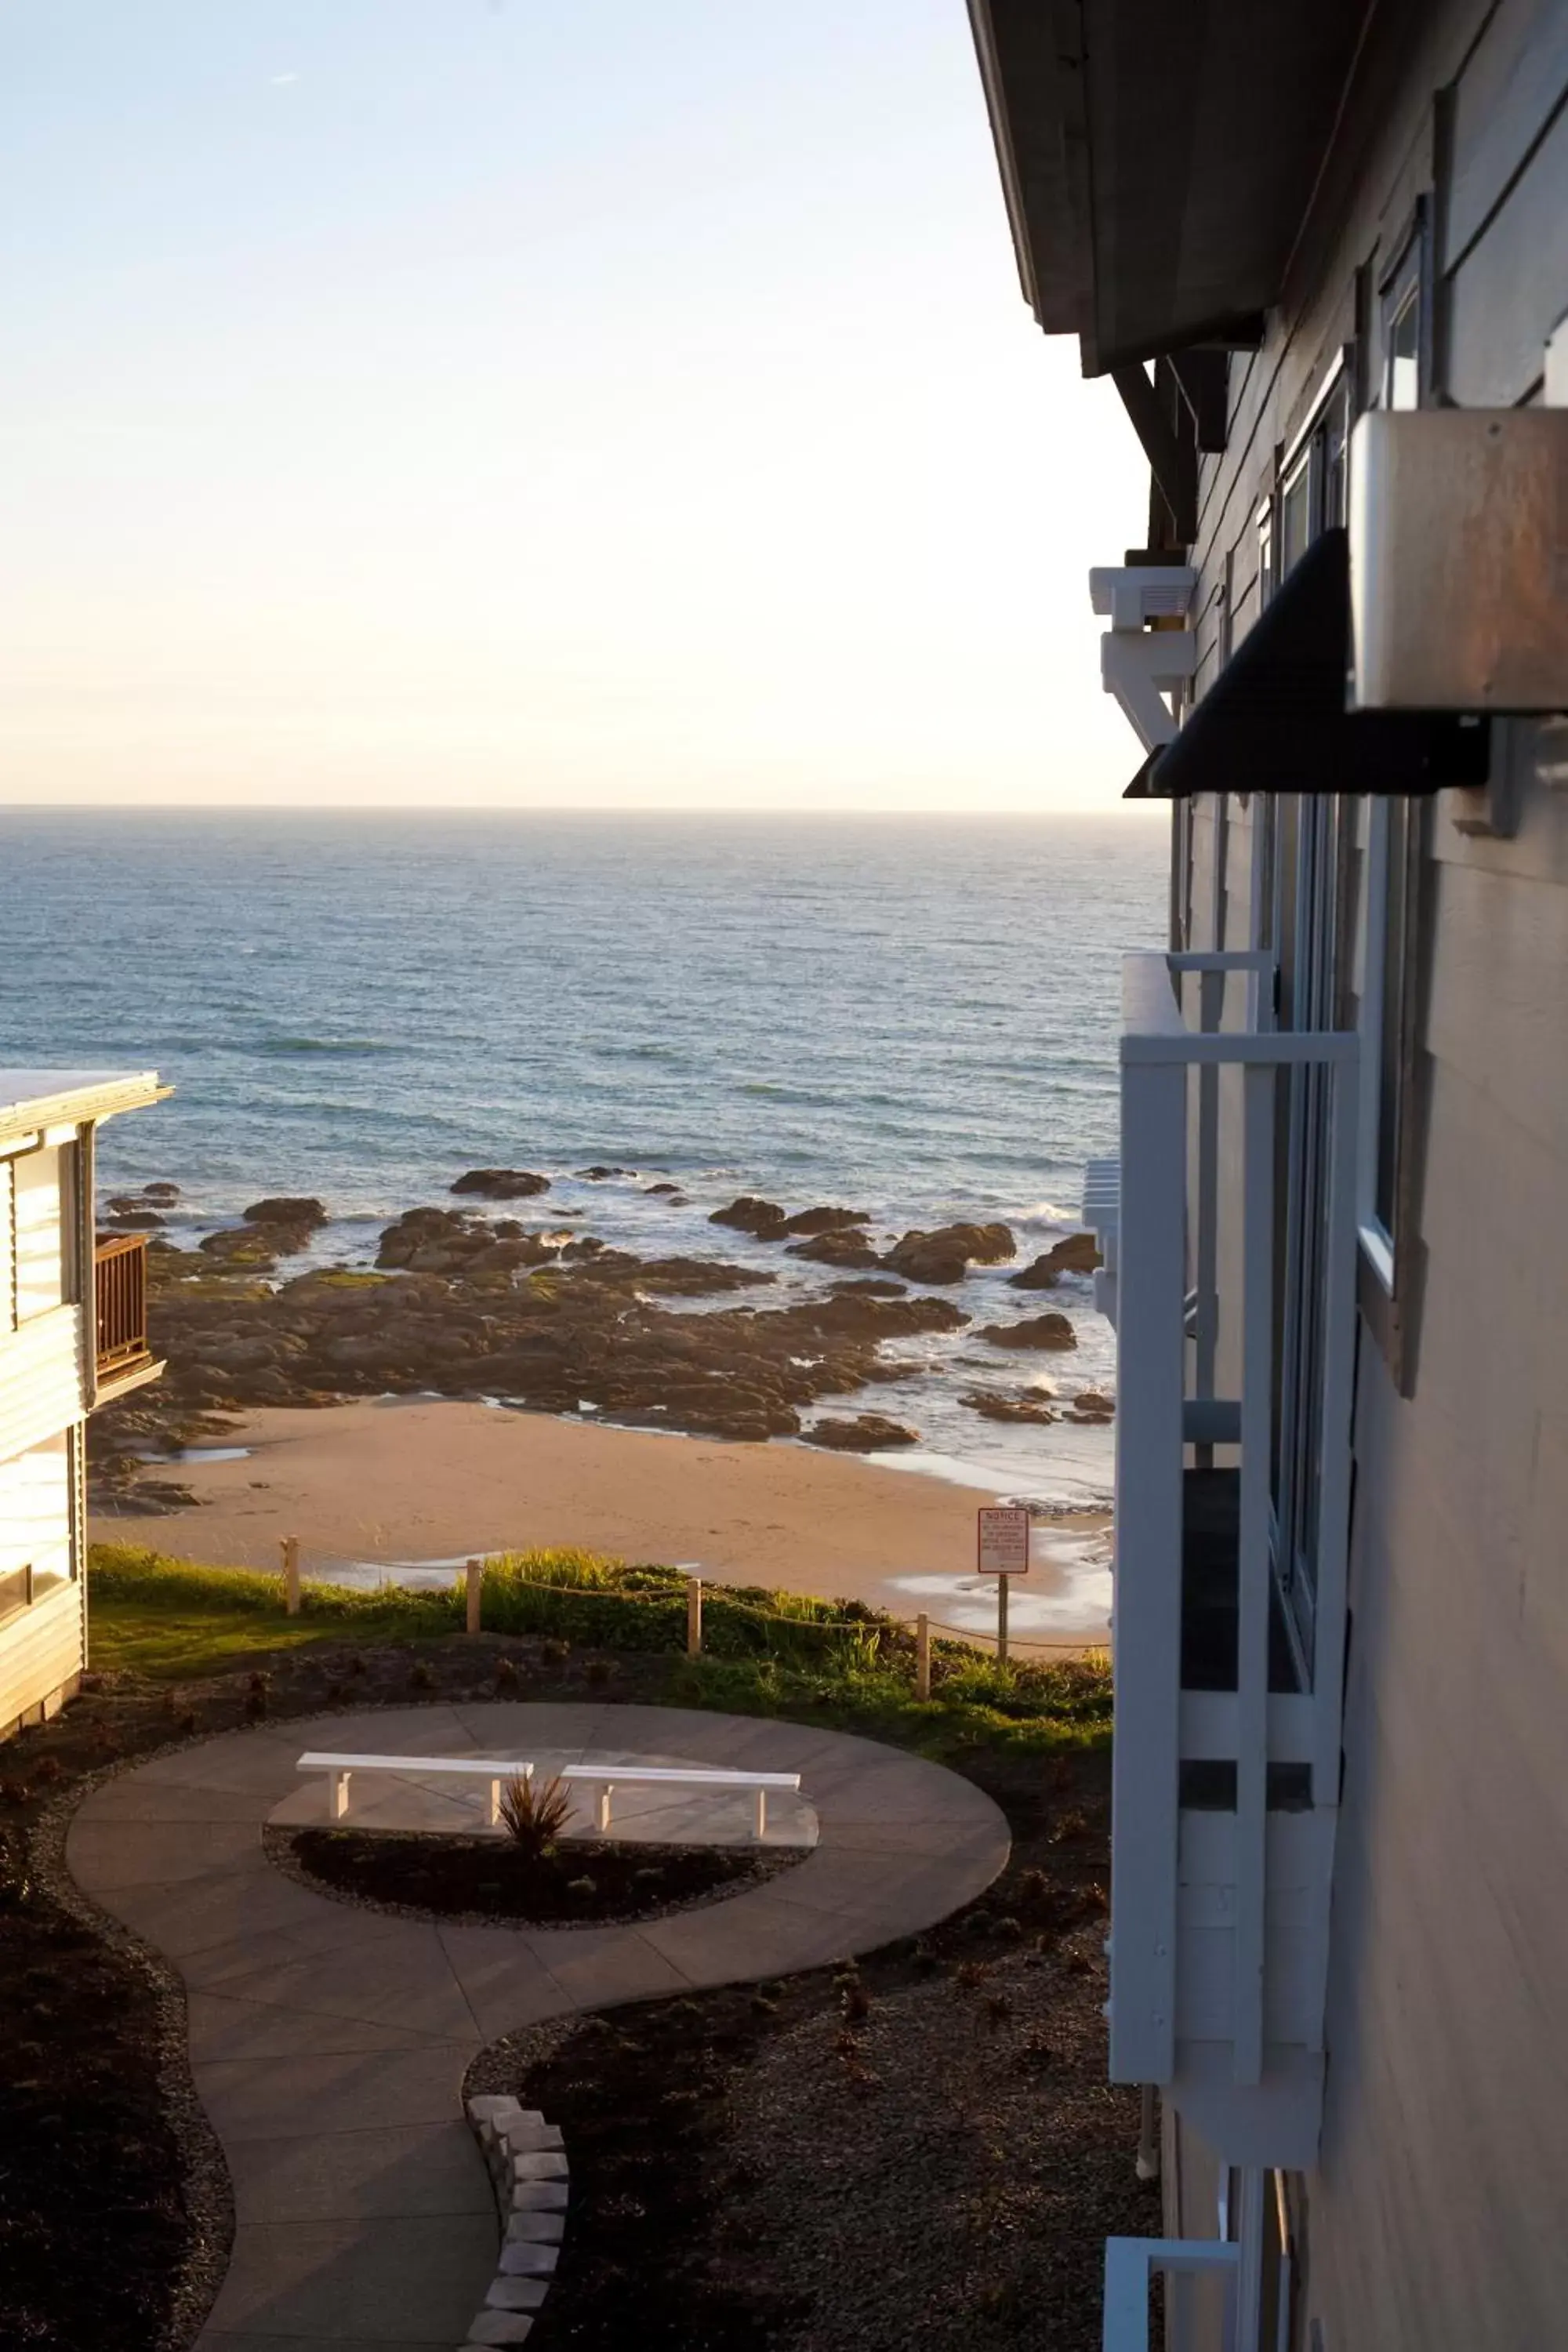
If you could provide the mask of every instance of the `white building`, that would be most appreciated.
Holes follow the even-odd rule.
[[[104,1118],[153,1103],[163,1094],[154,1073],[0,1069],[0,1738],[54,1711],[78,1686],[86,1654],[84,1495],[86,1422],[93,1409],[158,1376],[146,1339],[145,1242],[136,1235],[97,1242],[94,1213],[94,1138]]]
[[[1110,2243],[1104,2343],[1124,2352],[1151,2343],[1150,2271],[1163,2272],[1168,2352],[1480,2352],[1568,2343],[1568,2039],[1560,2008],[1568,1957],[1568,0],[970,1],[1024,292],[1046,332],[1076,337],[1085,372],[1124,404],[1152,469],[1147,539],[1091,574],[1104,683],[1129,718],[1129,796],[1171,809],[1170,928],[1163,952],[1131,958],[1122,997],[1122,1154],[1089,1187],[1120,1348],[1110,2072],[1159,2094],[1166,2238]]]

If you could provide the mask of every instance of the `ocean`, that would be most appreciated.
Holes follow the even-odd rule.
[[[586,1211],[581,1227],[620,1247],[754,1257],[795,1284],[831,1278],[707,1222],[710,1210],[745,1191],[796,1209],[824,1202],[868,1210],[887,1234],[964,1218],[1005,1220],[1027,1255],[1077,1223],[1084,1161],[1116,1150],[1118,957],[1164,936],[1164,832],[1133,818],[809,818],[552,814],[0,811],[0,1063],[159,1068],[174,1099],[104,1129],[100,1167],[107,1193],[168,1177],[183,1187],[172,1239],[195,1239],[263,1193],[319,1194],[332,1217],[309,1262],[367,1263],[382,1224],[479,1164],[526,1167],[552,1176],[551,1194],[500,1214]],[[1114,1346],[1081,1280],[1047,1297],[1007,1290],[1004,1269],[973,1275],[958,1296],[979,1322],[1060,1306],[1073,1317],[1079,1346],[1070,1356],[1006,1355],[956,1336],[922,1342],[922,1377],[867,1400],[921,1430],[920,1452],[884,1459],[1064,1506],[1103,1502],[1110,1492],[1110,1431],[990,1424],[957,1402],[960,1389],[1047,1381],[1065,1392],[1113,1381]],[[672,1208],[647,1183],[677,1180],[689,1205]],[[596,1184],[574,1172],[595,1163],[629,1171]]]

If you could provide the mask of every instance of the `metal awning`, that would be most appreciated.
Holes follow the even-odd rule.
[[[1202,793],[1426,795],[1449,786],[1478,786],[1487,780],[1489,745],[1488,721],[1451,713],[1347,710],[1351,624],[1348,532],[1339,528],[1325,531],[1308,549],[1173,741],[1144,762],[1123,797],[1185,798]]]
[[[1200,343],[1256,343],[1263,313],[1278,299],[1299,231],[1314,193],[1368,18],[1372,0],[970,0],[970,11],[1025,294],[1046,332],[1080,334],[1089,373]]]

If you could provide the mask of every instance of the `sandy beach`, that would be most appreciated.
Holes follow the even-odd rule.
[[[574,1544],[626,1557],[696,1564],[715,1578],[858,1598],[908,1618],[918,1611],[981,1635],[994,1621],[994,1589],[973,1577],[976,1506],[997,1497],[932,1476],[795,1445],[735,1444],[617,1429],[465,1402],[386,1400],[319,1409],[262,1408],[242,1416],[226,1445],[247,1450],[239,1459],[188,1458],[173,1472],[197,1496],[196,1505],[162,1517],[93,1515],[92,1539],[143,1542],[184,1559],[273,1569],[281,1536],[298,1535],[306,1574],[417,1571],[482,1551]],[[1016,1639],[1064,1643],[1103,1642],[1109,1604],[1103,1518],[1036,1522],[1031,1575],[1013,1591],[1012,1624]]]

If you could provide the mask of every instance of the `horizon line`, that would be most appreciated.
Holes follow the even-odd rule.
[[[644,816],[735,819],[784,818],[824,821],[1006,818],[1026,822],[1052,818],[1148,814],[1148,804],[1128,806],[1117,793],[1107,803],[1059,804],[1037,808],[962,805],[932,807],[805,807],[783,803],[741,807],[686,803],[444,803],[440,805],[394,802],[162,802],[81,801],[0,803],[0,815],[110,814],[130,816],[154,814],[297,816],[333,815],[430,817],[473,816],[614,818]]]

